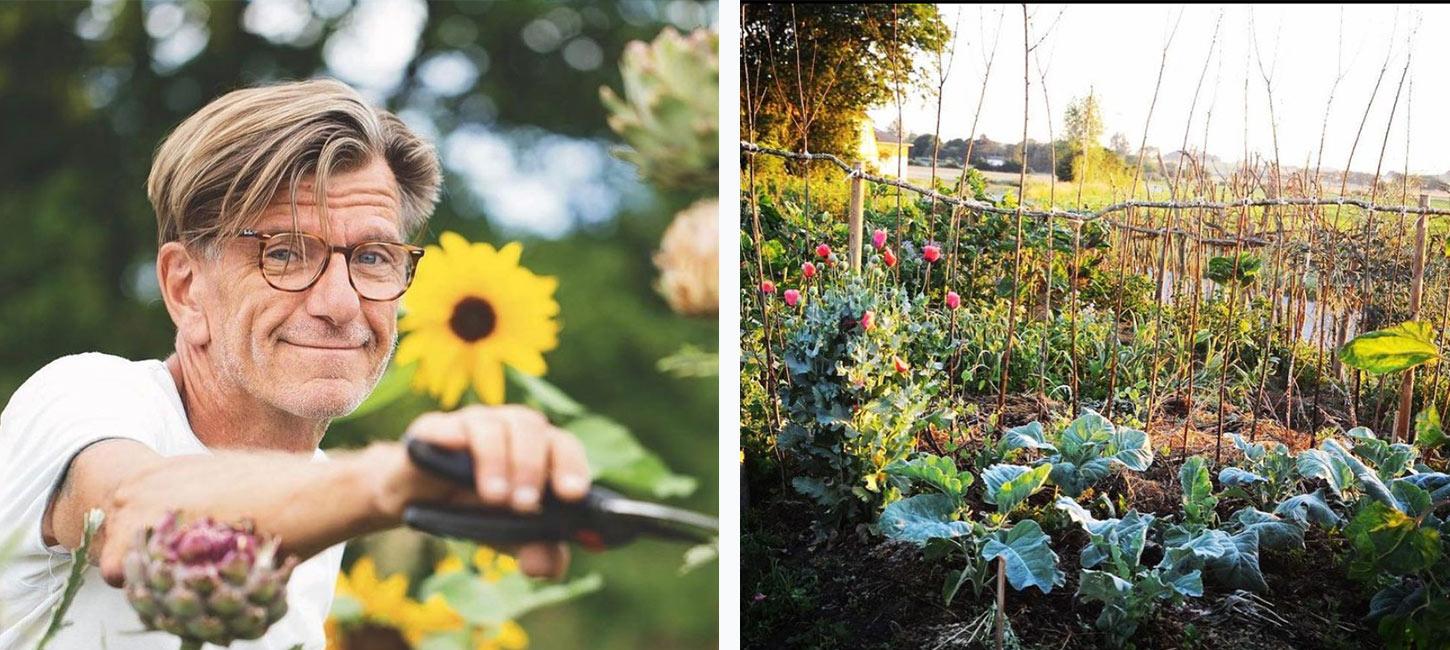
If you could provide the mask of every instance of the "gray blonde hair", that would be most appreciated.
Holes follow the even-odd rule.
[[[440,165],[435,149],[390,112],[370,106],[356,90],[337,80],[316,79],[235,90],[213,101],[182,122],[158,147],[147,183],[147,193],[157,216],[159,244],[174,241],[215,253],[215,243],[236,235],[256,220],[286,182],[296,224],[296,191],[304,177],[312,177],[318,210],[324,210],[328,175],[357,170],[377,158],[385,161],[396,179],[402,206],[401,220],[404,239],[411,239],[427,221],[437,203],[441,181]]]

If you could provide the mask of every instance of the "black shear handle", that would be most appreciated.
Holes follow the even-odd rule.
[[[413,528],[437,535],[467,539],[494,545],[568,541],[577,542],[592,550],[626,541],[623,535],[601,533],[601,503],[618,495],[610,490],[595,485],[581,501],[568,503],[557,501],[547,490],[539,513],[525,514],[479,507],[436,504],[413,504],[404,509],[404,522]],[[469,452],[444,449],[418,439],[407,439],[406,446],[410,459],[422,469],[463,486],[475,485],[473,460]]]

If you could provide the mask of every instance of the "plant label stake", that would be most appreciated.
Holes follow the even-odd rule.
[[[698,513],[655,503],[629,499],[607,488],[595,486],[579,502],[566,503],[546,495],[540,513],[521,514],[497,508],[436,504],[413,504],[404,509],[403,520],[409,527],[435,535],[466,539],[493,545],[572,541],[593,552],[611,549],[628,543],[642,536],[704,544],[718,534],[718,519]],[[408,439],[405,443],[410,459],[421,468],[460,485],[472,487],[475,483],[473,459],[467,452],[447,450],[417,439]]]

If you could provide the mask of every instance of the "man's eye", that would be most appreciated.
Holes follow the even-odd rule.
[[[277,246],[267,249],[266,256],[268,261],[283,262],[295,262],[301,260],[301,255],[289,247],[285,246]]]
[[[391,251],[384,247],[376,246],[357,251],[354,256],[354,263],[369,266],[390,266],[396,263],[396,255]]]

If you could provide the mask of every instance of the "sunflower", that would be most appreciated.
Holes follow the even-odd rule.
[[[397,350],[397,363],[405,365],[417,362],[412,388],[437,396],[445,410],[455,407],[470,383],[481,402],[498,405],[504,401],[505,365],[532,376],[542,376],[547,368],[542,353],[557,347],[559,305],[553,298],[558,279],[536,275],[519,264],[523,246],[516,241],[497,249],[486,243],[471,243],[455,232],[445,232],[439,237],[440,246],[428,246],[410,289],[404,296],[405,313],[398,326],[405,335]]]
[[[336,587],[336,596],[333,614],[326,620],[327,649],[344,650],[362,644],[371,647],[417,647],[428,636],[439,633],[462,632],[465,627],[465,620],[454,611],[440,594],[433,594],[420,603],[408,597],[408,579],[403,573],[396,573],[380,581],[373,558],[364,557],[355,562],[350,572],[339,574]]]

